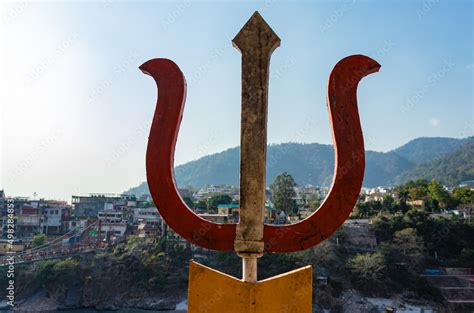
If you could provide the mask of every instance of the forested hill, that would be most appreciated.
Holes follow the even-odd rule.
[[[366,169],[364,183],[364,187],[389,186],[415,178],[435,178],[446,184],[454,185],[465,179],[474,179],[473,153],[474,137],[460,139],[440,138],[418,138],[396,149],[385,153],[370,151],[366,151]],[[334,159],[333,146],[314,143],[312,144],[286,143],[275,145],[269,145],[267,153],[267,183],[273,181],[276,176],[285,171],[291,174],[299,185],[309,184],[327,186],[331,183],[334,166]],[[191,186],[200,187],[212,184],[220,184],[239,185],[239,148],[235,147],[216,154],[209,155],[176,167],[175,174],[178,186],[183,187]],[[127,193],[141,194],[149,192],[145,182],[138,186],[127,191]]]
[[[405,182],[411,179],[423,178],[429,180],[435,179],[447,185],[453,186],[459,184],[461,181],[474,179],[474,139],[472,138],[455,151],[440,158],[419,165],[413,169],[401,174],[395,179],[395,183],[397,184]]]
[[[455,151],[463,145],[473,140],[473,137],[470,137],[462,139],[449,138],[431,137],[430,138],[422,137],[413,140],[402,146],[394,150],[395,153],[413,163],[420,164],[445,156]]]

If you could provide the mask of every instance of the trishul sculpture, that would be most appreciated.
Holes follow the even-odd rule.
[[[242,53],[242,89],[240,177],[240,219],[238,224],[218,224],[201,218],[188,208],[178,193],[173,171],[175,146],[184,108],[186,95],[186,82],[183,74],[175,63],[167,59],[153,59],[143,64],[140,69],[155,79],[158,90],[158,99],[150,133],[146,158],[147,178],[152,197],[166,223],[184,238],[190,242],[208,249],[234,251],[243,259],[243,278],[240,280],[201,265],[192,261],[190,265],[188,303],[189,313],[206,312],[275,312],[310,313],[312,298],[312,272],[310,266],[262,281],[257,281],[257,259],[264,253],[292,252],[309,248],[327,238],[344,222],[356,203],[362,184],[365,166],[364,145],[356,98],[358,82],[365,76],[378,71],[381,66],[369,57],[358,55],[346,57],[336,64],[329,78],[327,93],[327,99],[335,152],[335,173],[329,193],[319,208],[308,218],[295,224],[280,226],[262,223],[265,201],[265,166],[267,141],[267,113],[270,54],[280,45],[280,39],[256,11],[233,40],[233,44]]]

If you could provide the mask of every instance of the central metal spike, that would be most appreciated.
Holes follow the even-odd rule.
[[[242,63],[241,120],[240,171],[240,220],[237,226],[234,247],[237,254],[243,258],[243,280],[253,282],[257,281],[257,257],[261,256],[264,250],[263,229],[265,198],[266,155],[267,137],[267,120],[269,73],[269,67],[271,54],[280,44],[280,39],[269,26],[258,12],[255,12],[233,40],[233,45],[242,53]]]

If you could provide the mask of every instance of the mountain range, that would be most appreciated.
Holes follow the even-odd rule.
[[[453,186],[464,180],[474,179],[474,137],[460,139],[440,137],[422,137],[413,140],[398,148],[387,152],[366,151],[366,165],[364,183],[364,187],[390,186],[397,185],[412,179],[436,179],[446,185]],[[299,185],[309,184],[323,186],[329,186],[332,180],[334,165],[334,146],[315,143],[308,144],[298,143],[269,144],[267,151],[267,184],[271,183],[275,177],[285,171],[291,174]],[[218,153],[206,156],[179,166],[175,167],[175,177],[179,187],[202,187],[212,184],[216,185],[225,184],[239,186],[239,146]],[[149,193],[148,185],[144,182],[138,186],[130,189],[126,193],[139,195]]]

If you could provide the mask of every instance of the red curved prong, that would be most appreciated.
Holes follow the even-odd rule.
[[[186,93],[186,85],[184,76],[176,64],[169,59],[153,59],[143,64],[140,68],[144,73],[152,76],[157,84],[158,92],[158,98],[149,137],[146,156],[147,179],[152,197],[166,223],[181,236],[192,243],[211,249],[220,250],[233,250],[236,224],[218,224],[202,219],[188,208],[178,193],[174,176],[174,154],[175,146],[184,108]]]
[[[331,235],[345,220],[352,210],[358,198],[364,176],[365,162],[364,145],[357,104],[357,87],[360,80],[364,77],[379,70],[380,66],[377,62],[368,57],[361,55],[355,55],[344,58],[336,64],[329,78],[327,99],[335,153],[335,171],[333,181],[328,195],[320,207],[308,218],[295,224],[284,226],[264,225],[264,232],[265,252],[288,252],[302,250],[314,246]]]

